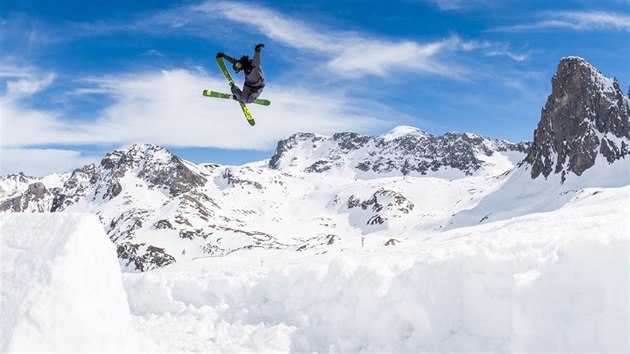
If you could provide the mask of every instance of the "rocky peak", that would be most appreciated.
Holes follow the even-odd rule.
[[[101,162],[101,167],[108,170],[119,168],[131,169],[135,169],[139,167],[144,168],[144,165],[168,164],[174,155],[164,148],[159,146],[147,144],[136,144],[127,149],[117,150],[110,153],[107,153]]]
[[[349,151],[356,150],[362,147],[372,139],[368,136],[367,136],[356,133],[348,132],[342,133],[337,133],[333,135],[332,140],[336,143],[342,151]]]
[[[569,171],[579,176],[595,164],[596,159],[600,155],[610,163],[622,158],[629,153],[630,128],[630,111],[628,98],[624,96],[616,79],[607,78],[598,70],[584,59],[576,57],[568,57],[561,60],[556,73],[552,79],[552,92],[542,110],[541,119],[534,133],[534,142],[525,161],[532,165],[531,177],[536,178],[541,175],[548,177],[551,173],[562,174],[562,182]]]
[[[146,181],[151,188],[167,188],[172,196],[176,196],[189,191],[199,186],[203,185],[208,181],[201,174],[193,171],[187,163],[163,147],[147,144],[137,144],[125,150],[117,150],[111,153],[106,154],[101,163],[101,167],[108,180],[112,178],[116,180],[120,179],[128,173],[134,173],[137,177]]]

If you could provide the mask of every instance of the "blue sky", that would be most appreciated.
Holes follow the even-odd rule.
[[[440,136],[448,131],[469,132],[512,141],[531,140],[543,106],[551,89],[551,79],[561,58],[574,55],[585,58],[609,77],[617,77],[625,93],[630,85],[630,1],[587,1],[399,0],[387,1],[185,1],[57,0],[25,1],[3,0],[0,9],[0,102],[2,106],[0,175],[22,171],[35,175],[67,171],[101,159],[106,152],[135,143],[150,143],[165,146],[183,158],[196,162],[239,164],[271,157],[278,140],[297,132],[312,132],[327,135],[348,130],[377,136],[399,125],[411,125]],[[252,55],[255,43],[266,43],[261,56],[268,83],[261,97],[272,101],[271,107],[249,106],[258,123],[250,128],[235,102],[202,97],[203,89],[229,90],[213,58],[219,50],[235,56]]]

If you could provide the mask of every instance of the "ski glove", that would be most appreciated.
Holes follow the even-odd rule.
[[[222,52],[218,52],[220,53],[217,53],[216,57],[219,58],[219,57],[223,57],[226,55]]]
[[[255,51],[258,52],[265,46],[264,44],[260,43],[261,44],[257,44],[255,47]]]

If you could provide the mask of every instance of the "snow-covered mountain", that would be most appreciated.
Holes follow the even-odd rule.
[[[307,133],[296,134],[279,142],[275,152],[269,163],[270,168],[284,171],[318,173],[334,170],[350,170],[360,178],[378,178],[401,175],[458,178],[474,175],[493,175],[502,173],[511,168],[529,148],[529,143],[525,142],[514,144],[500,140],[492,140],[470,133],[461,134],[453,132],[440,136],[431,135],[416,128],[405,126],[400,126],[379,137],[372,137],[355,133],[338,133],[329,138]]]
[[[584,192],[588,188],[620,187],[628,184],[629,109],[627,97],[623,96],[616,81],[605,77],[582,58],[563,58],[553,79],[553,90],[543,111],[533,144],[523,142],[516,144],[468,133],[451,133],[435,136],[412,127],[400,126],[378,137],[342,132],[329,137],[302,132],[280,141],[271,160],[236,166],[189,163],[159,146],[140,144],[106,154],[99,165],[88,165],[67,174],[48,176],[42,179],[19,175],[0,177],[0,212],[88,212],[98,216],[110,238],[116,246],[121,265],[126,270],[143,271],[201,257],[215,257],[253,248],[324,252],[332,247],[351,248],[366,245],[391,245],[405,240],[427,238],[442,230],[506,219],[536,212],[555,210],[594,191]]]
[[[143,271],[198,257],[221,256],[243,249],[260,248],[303,250],[339,245],[358,245],[366,235],[371,235],[368,242],[385,242],[398,238],[422,221],[422,231],[428,234],[445,226],[449,216],[491,191],[499,180],[487,176],[509,170],[525,156],[523,146],[494,141],[470,134],[450,134],[438,138],[409,127],[399,127],[381,137],[360,136],[352,133],[338,134],[330,138],[308,134],[299,134],[280,142],[273,160],[241,166],[198,165],[182,160],[162,147],[142,144],[107,154],[98,166],[88,165],[55,179],[55,187],[50,188],[42,181],[24,176],[20,178],[19,192],[8,194],[0,200],[0,210],[18,212],[57,212],[86,211],[98,215],[115,246],[124,269]],[[281,166],[290,156],[298,156],[305,164],[316,157],[332,166],[328,172],[320,162],[307,163],[322,169],[296,169],[293,165]],[[299,155],[305,145],[313,143],[308,136],[330,148]],[[422,142],[422,151],[440,151],[433,160],[427,152],[415,157],[408,150]],[[451,180],[422,177],[422,173],[460,178]],[[350,143],[364,141],[363,145],[352,151]],[[286,141],[296,141],[296,147],[289,149]],[[6,177],[6,186],[17,177]],[[371,166],[370,172],[363,171],[361,166]],[[406,154],[410,156],[403,162],[400,158]]]

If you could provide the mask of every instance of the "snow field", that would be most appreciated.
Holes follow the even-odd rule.
[[[108,239],[97,217],[86,214],[0,214],[0,245],[2,252],[1,282],[2,286],[2,306],[0,346],[0,352],[85,352],[89,351],[112,352],[135,352],[140,350],[140,342],[133,326],[113,244]]]
[[[214,259],[201,259],[142,274],[123,274],[136,327],[155,342],[163,351],[185,351],[373,352],[628,352],[628,222],[630,186],[618,189],[588,190],[562,209],[438,234],[423,242],[410,240],[390,248],[336,249],[324,254],[257,250]]]
[[[552,174],[546,179],[542,177],[531,180],[529,168],[518,168],[511,171],[500,188],[488,194],[476,205],[470,209],[459,212],[450,219],[447,229],[452,229],[500,220],[506,220],[528,214],[552,211],[562,207],[574,199],[579,198],[585,189],[600,188],[616,188],[627,186],[630,182],[630,159],[621,159],[610,165],[601,157],[595,165],[580,176],[569,173],[566,177],[566,181],[561,183],[559,174]]]
[[[238,182],[228,186],[221,167],[205,175],[219,184],[206,187],[205,194],[219,203],[211,219],[229,219],[232,227],[267,231],[282,242],[297,244],[302,240],[315,247],[297,253],[294,246],[283,250],[247,249],[221,257],[188,260],[195,256],[174,230],[138,229],[138,240],[152,244],[168,235],[172,238],[158,245],[183,255],[176,265],[140,274],[122,273],[122,284],[114,250],[96,217],[76,214],[0,214],[2,258],[2,329],[0,351],[66,351],[255,352],[619,352],[628,352],[628,249],[630,198],[628,159],[611,165],[599,164],[578,178],[570,174],[562,185],[556,175],[531,181],[527,170],[517,170],[506,176],[448,180],[426,177],[398,177],[358,181],[341,170],[338,175],[291,175],[264,169],[233,167],[231,172]],[[122,178],[123,194],[106,209],[78,205],[110,221],[131,201],[147,210],[146,226],[176,216],[181,199],[167,200],[162,190],[148,190],[144,181],[132,176]],[[350,196],[366,202],[376,195],[383,209],[348,207]],[[246,237],[218,231],[225,243],[235,248]],[[184,207],[181,212],[196,228],[208,224]],[[363,234],[366,221],[377,214],[388,219]],[[415,206],[407,213],[398,211],[397,194]],[[382,247],[390,237],[403,242],[391,247]],[[333,245],[326,244],[330,233],[338,236]],[[144,191],[126,194],[136,186]],[[265,188],[251,188],[255,180]],[[451,221],[450,231],[439,233]],[[507,161],[496,160],[497,168]]]

